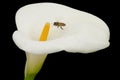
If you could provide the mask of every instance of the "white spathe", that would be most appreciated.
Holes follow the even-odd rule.
[[[102,20],[95,16],[91,14],[78,10],[65,6],[60,4],[52,3],[39,3],[35,4],[31,4],[23,7],[18,10],[16,14],[16,22],[17,28],[18,30],[13,33],[13,39],[16,44],[18,47],[26,52],[28,52],[34,54],[42,54],[47,53],[45,54],[54,53],[63,50],[67,51],[68,52],[72,52],[89,53],[97,51],[105,48],[109,46],[110,45],[109,40],[110,33],[107,25]],[[50,22],[51,25],[50,30],[47,41],[38,41],[39,38],[41,34],[43,28],[46,22]],[[62,30],[53,25],[54,22],[62,22],[66,24],[66,26],[62,27],[65,29],[63,30]]]

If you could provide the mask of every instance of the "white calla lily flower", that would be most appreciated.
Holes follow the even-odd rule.
[[[17,28],[18,30],[13,33],[13,39],[15,43],[20,49],[25,51],[27,55],[27,59],[25,75],[27,78],[27,73],[28,74],[37,74],[37,73],[40,69],[48,53],[53,53],[64,50],[68,52],[70,52],[77,53],[75,52],[84,53],[89,53],[97,51],[108,47],[110,43],[109,44],[109,39],[110,33],[107,25],[102,20],[95,16],[91,14],[81,11],[62,5],[54,3],[38,3],[36,4],[31,4],[20,8],[16,14],[16,22]],[[47,30],[48,34],[47,40],[45,41],[39,40],[39,38],[42,32],[44,26],[48,21],[50,25],[50,30]],[[29,80],[33,80],[35,76],[33,78],[29,79]],[[54,24],[55,22],[59,24]],[[63,30],[60,28],[61,26],[63,29]],[[62,23],[64,24],[66,25],[62,25]],[[24,80],[28,80],[26,77],[26,79]]]

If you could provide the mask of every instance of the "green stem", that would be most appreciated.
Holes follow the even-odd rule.
[[[26,53],[27,61],[26,60],[25,72],[25,76],[24,80],[34,80],[37,74],[41,69],[44,62],[47,56],[47,54],[36,54]]]
[[[36,75],[37,74],[26,74],[26,76],[24,80],[34,80]]]

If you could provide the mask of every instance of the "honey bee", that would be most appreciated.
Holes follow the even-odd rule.
[[[54,26],[57,26],[58,29],[60,27],[63,31],[63,27],[67,25],[66,24],[61,22],[54,22]]]

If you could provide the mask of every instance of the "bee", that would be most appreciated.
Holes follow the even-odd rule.
[[[60,27],[63,31],[63,27],[67,25],[66,24],[61,22],[54,22],[54,26],[57,26],[58,29]]]

